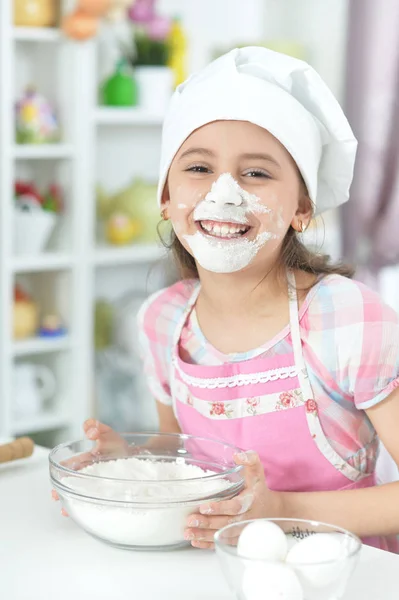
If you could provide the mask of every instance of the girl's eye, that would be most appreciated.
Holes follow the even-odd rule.
[[[245,177],[258,178],[262,178],[271,179],[270,175],[267,172],[260,170],[253,169],[245,173],[244,174]]]
[[[211,171],[207,167],[199,165],[195,165],[186,169],[187,172],[202,173],[208,173]]]

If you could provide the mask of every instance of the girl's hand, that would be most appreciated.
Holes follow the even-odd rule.
[[[266,484],[263,467],[258,456],[255,452],[251,451],[234,456],[236,464],[244,466],[245,488],[239,495],[230,500],[201,505],[199,514],[190,515],[187,522],[188,527],[185,532],[185,539],[190,541],[195,548],[209,549],[214,547],[214,536],[217,531],[230,524],[253,519],[271,517],[277,518],[282,515],[282,497],[280,493],[269,490]]]
[[[105,453],[110,457],[114,452],[116,457],[129,452],[129,447],[125,440],[116,432],[110,427],[94,419],[88,419],[83,426],[85,435],[89,440],[96,441],[94,448],[89,452],[85,453],[64,462],[64,466],[68,466],[74,470],[78,470],[83,468],[93,462],[93,456],[97,456]],[[56,491],[51,492],[53,500],[58,501],[59,497]],[[64,516],[69,516],[63,508],[60,513]]]

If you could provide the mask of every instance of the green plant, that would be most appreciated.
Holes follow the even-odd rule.
[[[139,31],[134,36],[134,50],[130,52],[127,58],[133,67],[146,66],[167,66],[169,55],[169,47],[167,41],[151,39],[145,32]]]

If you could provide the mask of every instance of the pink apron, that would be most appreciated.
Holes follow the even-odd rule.
[[[308,377],[302,351],[295,280],[293,273],[288,273],[290,318],[292,351],[286,354],[214,366],[202,366],[183,362],[179,355],[179,341],[183,327],[198,297],[200,286],[193,293],[175,333],[172,362],[171,388],[175,414],[182,431],[187,434],[217,439],[258,453],[264,467],[267,484],[270,489],[278,491],[323,491],[362,488],[375,485],[375,475],[362,473],[350,465],[335,452],[324,434],[318,415],[318,409]],[[363,540],[368,544],[385,549],[393,549],[394,541],[381,538]]]

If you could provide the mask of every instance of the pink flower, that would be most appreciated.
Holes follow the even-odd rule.
[[[169,18],[159,16],[155,16],[154,18],[147,23],[147,34],[151,40],[160,41],[164,41],[167,37],[169,33],[171,28],[171,23]]]
[[[282,406],[287,407],[288,407],[292,406],[294,397],[293,396],[291,392],[284,392],[279,395],[279,398]]]
[[[220,415],[225,415],[225,408],[224,404],[220,402],[216,402],[211,404],[210,413],[211,415],[222,416]]]
[[[140,23],[147,23],[154,19],[155,15],[155,0],[137,0],[130,8],[128,12],[128,16],[133,22]]]
[[[317,413],[318,409],[316,402],[312,399],[308,399],[306,403],[306,411],[309,413]]]
[[[260,399],[258,398],[250,398],[246,400],[246,404],[249,406],[254,408],[258,406],[260,402]]]

